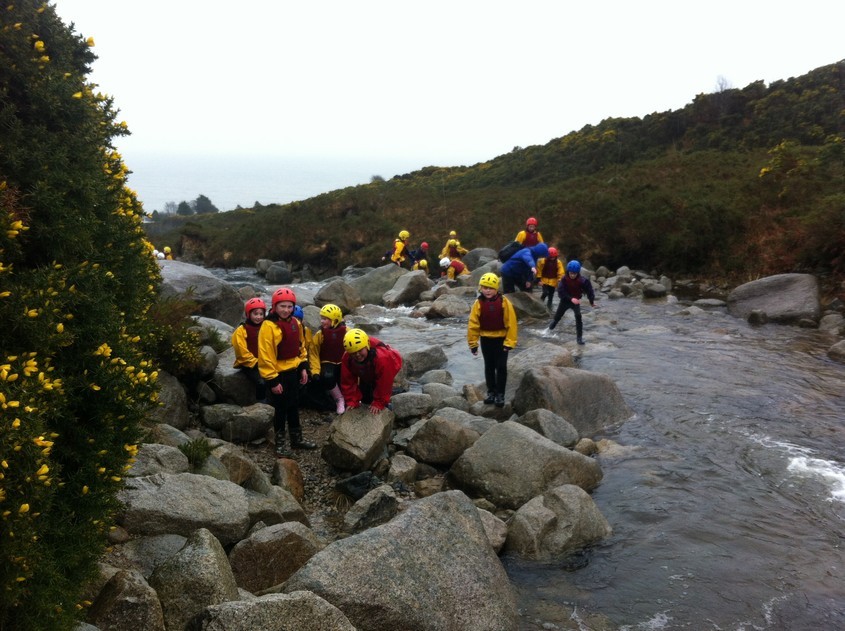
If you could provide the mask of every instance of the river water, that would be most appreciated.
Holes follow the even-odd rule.
[[[605,476],[592,497],[614,530],[611,538],[573,558],[540,564],[506,556],[502,559],[518,594],[523,629],[720,630],[845,629],[845,367],[828,359],[825,352],[837,339],[815,330],[779,325],[753,327],[719,309],[683,316],[684,305],[672,301],[608,300],[599,295],[599,309],[584,313],[586,346],[576,347],[571,313],[553,333],[542,322],[520,326],[520,352],[529,352],[538,341],[553,341],[570,348],[580,369],[608,374],[615,382],[636,416],[601,435],[615,446],[599,456]],[[383,310],[381,338],[403,349],[403,343],[437,343],[445,349],[456,385],[483,380],[483,367],[465,350],[465,321],[417,322],[409,327],[408,309]]]

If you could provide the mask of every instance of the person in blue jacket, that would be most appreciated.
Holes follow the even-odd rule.
[[[538,259],[548,257],[548,246],[544,243],[539,243],[533,246],[523,248],[515,253],[511,258],[504,262],[499,272],[503,282],[503,293],[514,293],[517,289],[530,291],[537,272],[536,265]]]
[[[580,306],[582,297],[585,293],[592,308],[596,308],[594,290],[589,279],[581,275],[581,265],[579,261],[573,260],[566,265],[566,273],[559,283],[557,289],[560,301],[553,318],[549,325],[550,331],[555,328],[567,310],[571,308],[575,316],[577,344],[584,345],[582,319]]]

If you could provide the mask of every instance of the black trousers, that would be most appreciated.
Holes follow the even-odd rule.
[[[581,306],[571,303],[571,301],[561,299],[554,316],[554,321],[559,322],[563,317],[566,311],[571,308],[574,312],[576,324],[576,334],[578,338],[582,337],[583,330],[581,310]]]
[[[504,337],[484,337],[483,335],[480,339],[480,348],[484,362],[485,380],[488,392],[504,395],[507,378],[507,362],[509,352],[504,350]]]
[[[301,373],[298,369],[292,369],[279,373],[283,391],[281,396],[271,392],[271,402],[274,408],[274,427],[277,437],[284,436],[286,425],[292,435],[296,433],[301,433],[301,428],[299,414],[300,385],[299,381]]]
[[[264,381],[261,377],[257,366],[253,367],[240,366],[239,369],[249,380],[255,387],[255,393],[256,401],[261,402],[266,398],[266,390]]]
[[[550,311],[552,309],[553,301],[554,296],[556,292],[556,287],[544,284],[541,284],[542,289],[541,300],[546,302]]]

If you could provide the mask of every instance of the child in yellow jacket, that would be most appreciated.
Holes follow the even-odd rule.
[[[551,312],[553,300],[556,291],[557,285],[564,276],[564,268],[563,264],[559,259],[559,255],[558,250],[554,247],[549,247],[548,252],[548,257],[538,259],[536,267],[537,273],[542,290],[541,300],[546,301],[548,307]]]
[[[259,332],[265,318],[266,310],[266,303],[260,298],[252,298],[247,301],[244,308],[245,320],[233,332],[231,341],[235,354],[235,361],[233,367],[238,369],[254,384],[256,400],[260,402],[264,401],[266,396],[265,385],[258,368],[258,340]]]
[[[308,383],[308,363],[304,328],[301,322],[293,316],[296,300],[295,292],[283,286],[273,294],[271,312],[259,331],[258,346],[258,366],[260,374],[269,389],[274,410],[275,448],[276,456],[289,458],[293,455],[285,447],[285,431],[287,426],[292,447],[300,449],[316,449],[315,443],[303,440],[299,414],[299,400],[300,386]]]
[[[504,407],[504,399],[507,376],[507,363],[509,351],[516,347],[518,331],[516,313],[510,301],[498,292],[500,281],[495,273],[484,273],[479,282],[479,296],[472,307],[468,323],[467,340],[472,355],[477,355],[480,344],[484,363],[487,397],[483,400],[487,404],[493,404],[497,407]]]

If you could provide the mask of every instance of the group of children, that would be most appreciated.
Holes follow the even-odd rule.
[[[235,364],[255,386],[257,400],[269,403],[274,407],[275,450],[278,457],[292,457],[284,442],[287,429],[292,449],[316,449],[314,443],[303,438],[299,415],[300,393],[305,384],[319,385],[333,400],[337,415],[366,403],[374,415],[389,406],[395,377],[403,364],[399,353],[386,344],[357,328],[347,328],[341,307],[328,303],[320,309],[320,329],[313,335],[303,323],[303,312],[292,289],[283,287],[273,292],[270,314],[262,298],[251,298],[244,304],[245,321],[233,331],[232,342],[236,354]],[[529,290],[537,280],[542,288],[542,298],[551,310],[554,293],[558,294],[560,302],[549,325],[553,330],[567,311],[572,308],[576,321],[577,344],[584,344],[580,306],[582,297],[586,295],[591,306],[595,307],[595,296],[590,280],[580,275],[581,264],[573,259],[564,268],[557,249],[544,243],[535,218],[528,218],[525,228],[514,239],[524,246],[503,264],[499,275],[491,272],[481,275],[478,288],[479,294],[471,309],[467,329],[467,342],[472,355],[483,354],[486,391],[484,403],[504,407],[508,353],[516,347],[518,335],[517,317],[512,302],[504,295],[524,287]],[[427,269],[428,244],[424,242],[412,253],[408,248],[409,231],[401,230],[388,257],[399,266],[410,259],[414,269]],[[447,278],[470,273],[460,258],[467,253],[452,230],[441,254],[441,266]]]
[[[275,450],[277,456],[291,458],[293,453],[286,447],[285,438],[286,429],[293,449],[316,449],[315,443],[304,439],[299,416],[301,389],[311,382],[318,385],[334,399],[336,413],[341,414],[364,403],[369,405],[369,411],[375,415],[389,405],[394,378],[401,368],[402,360],[398,352],[360,329],[346,327],[340,307],[328,303],[320,309],[320,329],[313,335],[303,323],[302,308],[296,305],[296,294],[289,288],[283,287],[273,292],[269,316],[266,312],[266,303],[260,298],[249,299],[244,307],[245,321],[234,330],[231,340],[235,353],[234,367],[239,368],[255,386],[256,400],[271,404],[274,410]]]

